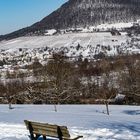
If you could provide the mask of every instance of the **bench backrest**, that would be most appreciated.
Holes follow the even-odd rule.
[[[38,135],[48,136],[57,138],[64,137],[70,138],[70,135],[68,130],[66,126],[62,126],[54,125],[46,123],[33,122],[31,121],[26,120],[24,121],[25,123],[27,128],[30,132],[30,133]]]

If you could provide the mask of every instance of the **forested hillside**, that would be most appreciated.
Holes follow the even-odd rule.
[[[63,5],[58,9],[40,21],[36,23],[31,26],[14,32],[3,36],[0,36],[0,40],[6,39],[10,39],[22,36],[31,35],[36,34],[36,33],[40,34],[45,31],[43,30],[50,29],[65,29],[75,27],[84,27],[95,26],[100,24],[109,23],[113,23],[128,22],[135,21],[139,19],[140,19],[140,1],[138,0],[69,0],[68,2]]]

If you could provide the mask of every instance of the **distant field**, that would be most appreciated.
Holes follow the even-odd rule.
[[[4,41],[0,42],[0,49],[6,49],[23,48],[30,48],[47,47],[45,46],[52,47],[61,47],[66,46],[77,45],[77,43],[81,43],[79,44],[83,46],[83,47],[89,45],[96,46],[97,44],[106,45],[112,45],[110,46],[117,45],[121,45],[121,43],[125,43],[128,38],[123,32],[121,36],[112,36],[111,33],[107,32],[100,32],[98,33],[76,33],[60,35],[52,36],[46,36],[28,37],[24,37],[13,39],[14,40]]]

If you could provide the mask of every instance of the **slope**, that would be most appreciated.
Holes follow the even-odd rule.
[[[73,27],[85,27],[97,25],[105,23],[115,23],[126,22],[135,21],[140,18],[140,1],[138,0],[70,0],[67,2],[58,9],[45,18],[29,27],[25,28],[3,36],[0,36],[0,40],[7,39],[12,39],[18,37],[30,35],[41,34],[47,29],[65,29]]]

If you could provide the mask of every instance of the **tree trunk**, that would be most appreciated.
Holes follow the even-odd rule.
[[[104,103],[106,104],[106,107],[107,115],[109,115],[109,107],[108,102]]]
[[[55,103],[54,108],[56,113],[57,111],[57,107]]]
[[[9,109],[12,109],[12,106],[10,101],[9,105]]]

